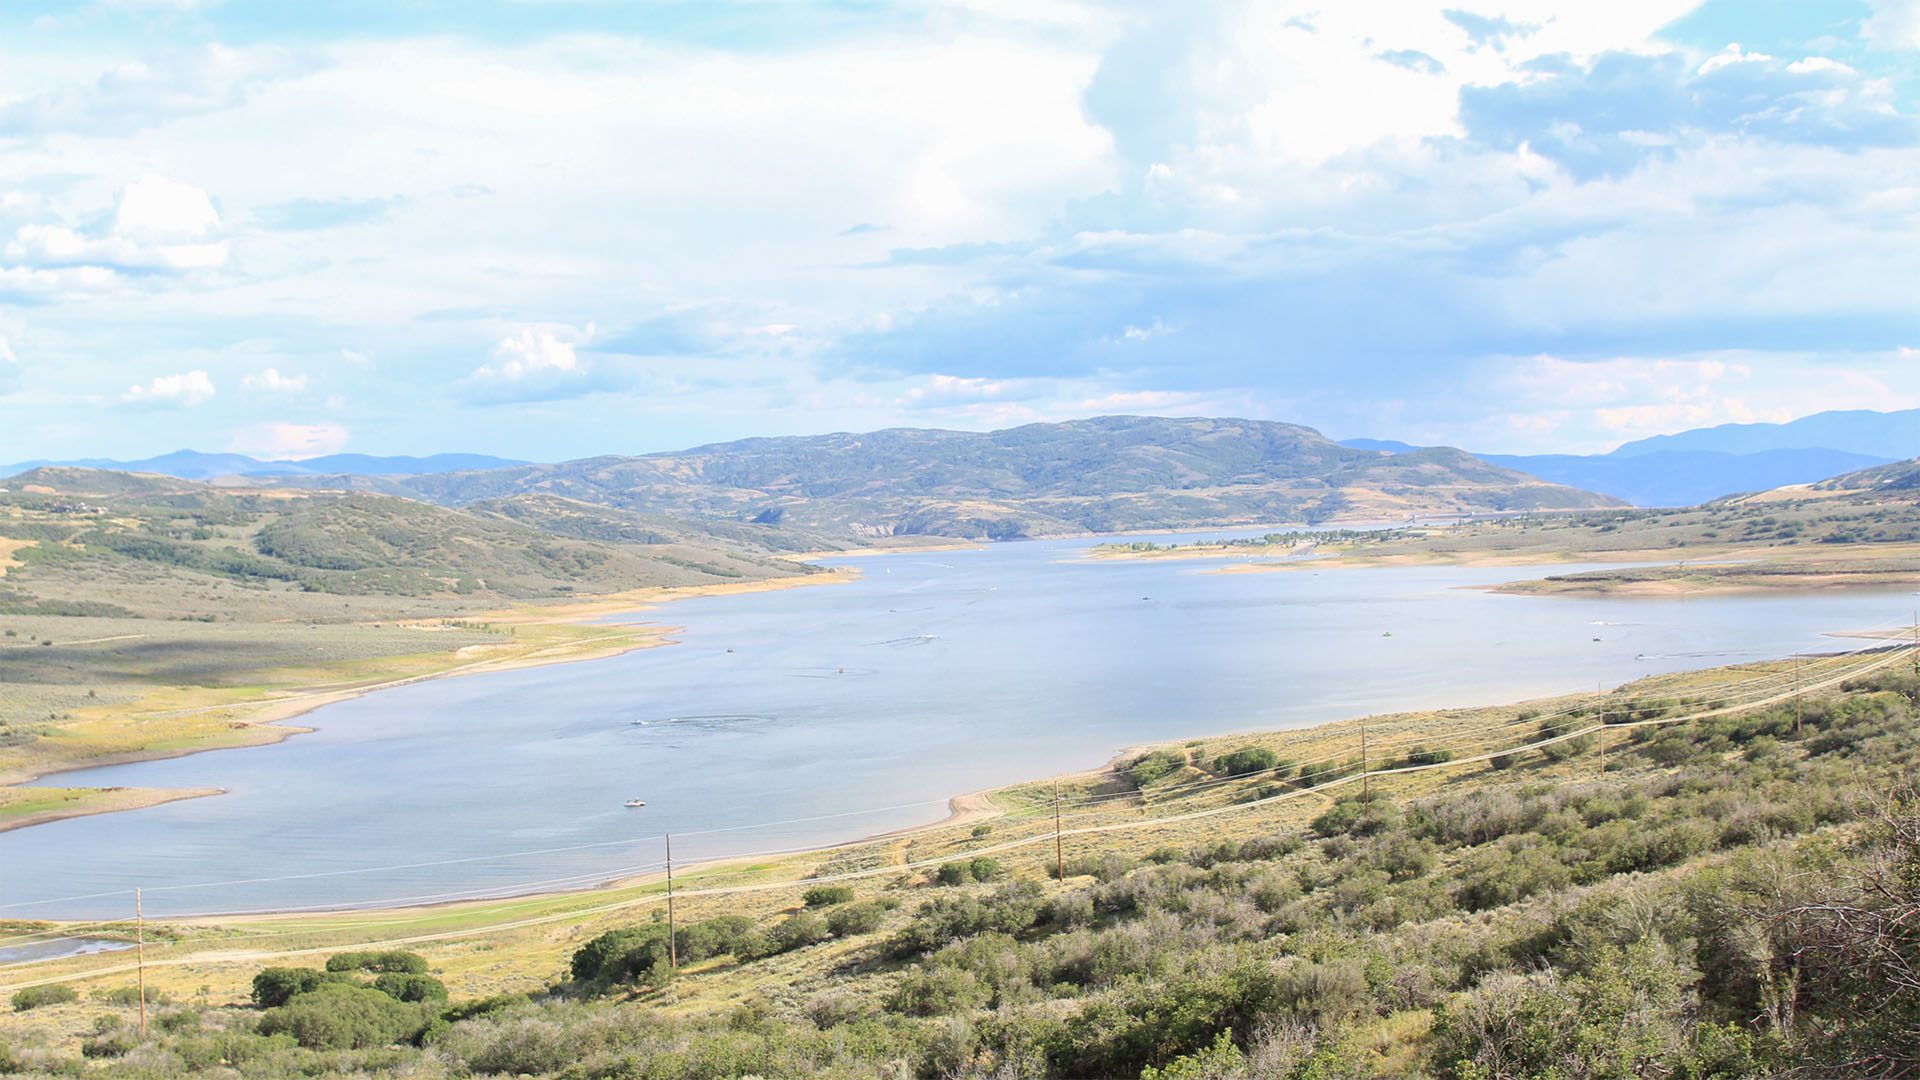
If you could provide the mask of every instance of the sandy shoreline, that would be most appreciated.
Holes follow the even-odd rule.
[[[64,773],[177,758],[210,751],[273,745],[313,729],[285,723],[316,709],[379,691],[436,679],[605,659],[633,651],[677,643],[671,626],[643,624],[644,630],[540,647],[514,655],[481,658],[422,673],[360,685],[315,688],[252,701],[208,705],[186,713],[239,709],[252,711],[245,720],[233,722],[231,741],[171,750],[126,751],[45,769],[0,776],[0,788],[18,788]],[[519,607],[461,616],[502,625],[579,624],[614,615],[650,611],[674,600],[773,591],[806,586],[842,583],[859,578],[858,570],[842,569],[823,573],[704,585],[639,589],[554,605]],[[148,807],[225,793],[220,789],[158,789],[114,788],[117,798],[66,808],[38,811],[0,822],[0,833],[61,820]],[[437,617],[404,621],[429,625],[442,621]]]

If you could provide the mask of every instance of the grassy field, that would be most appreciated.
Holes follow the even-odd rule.
[[[1700,753],[1700,730],[1738,717],[1785,716],[1796,733],[1764,745],[1787,760],[1818,752],[1817,743],[1799,744],[1795,703],[1824,731],[1843,690],[1911,669],[1914,659],[1899,650],[1809,660],[1797,673],[1791,663],[1755,664],[1649,679],[1603,694],[1488,709],[1409,713],[1352,720],[1301,731],[1220,737],[1138,749],[1093,772],[1007,788],[965,802],[966,812],[941,825],[824,850],[681,870],[675,877],[675,917],[683,924],[737,914],[771,927],[803,911],[805,889],[826,882],[845,884],[856,902],[877,902],[884,911],[874,928],[749,962],[719,955],[690,965],[672,980],[631,987],[625,995],[658,1015],[703,1017],[745,1007],[801,1014],[832,997],[876,1007],[914,979],[916,966],[893,959],[888,942],[912,923],[913,904],[952,894],[991,896],[998,885],[941,886],[942,867],[987,857],[998,862],[996,877],[1040,883],[1043,897],[1067,896],[1130,866],[1196,859],[1195,851],[1301,851],[1300,842],[1326,833],[1325,816],[1360,792],[1407,807],[1605,785],[1630,787],[1673,774],[1677,760],[1708,762],[1757,754],[1749,740]],[[252,975],[266,965],[315,965],[327,955],[354,947],[407,948],[423,954],[457,1000],[542,991],[568,982],[567,957],[599,933],[665,918],[665,884],[654,875],[590,892],[452,904],[427,908],[197,920],[146,926],[146,980],[169,1004],[239,1018]],[[0,1017],[0,1042],[74,1055],[104,1016],[129,1018],[124,992],[134,979],[131,956],[113,953],[0,970],[0,993],[69,981],[83,992],[76,1001]],[[1430,1026],[1387,1015],[1365,1030],[1370,1075],[1390,1075],[1422,1047]],[[58,931],[127,937],[127,923],[65,927],[18,922],[0,927],[0,945]],[[1440,880],[1472,872],[1484,851],[1440,851],[1427,873]],[[1709,849],[1682,861],[1707,865],[1717,858]],[[1311,845],[1288,860],[1325,858]],[[1049,881],[1064,864],[1067,881]]]

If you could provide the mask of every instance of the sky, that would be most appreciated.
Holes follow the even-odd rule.
[[[470,451],[541,460],[671,449],[738,437],[908,426],[984,429],[1113,413],[1242,416],[1488,452],[1596,452],[1650,434],[1844,408],[1920,407],[1920,0],[1217,0],[684,0],[67,0],[0,3],[0,461],[225,449],[265,457]]]

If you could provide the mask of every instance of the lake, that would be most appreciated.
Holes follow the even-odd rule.
[[[1287,728],[1385,710],[1490,704],[1620,683],[1642,675],[1854,645],[1822,634],[1905,623],[1914,603],[1906,591],[1642,599],[1506,596],[1473,588],[1560,568],[1404,567],[1213,575],[1214,561],[1078,561],[1090,539],[853,559],[865,574],[857,583],[674,602],[645,617],[680,627],[677,644],[598,661],[427,681],[324,707],[297,721],[318,730],[271,746],[61,774],[46,783],[228,788],[229,794],[0,833],[0,917],[102,918],[129,914],[133,886],[144,887],[147,915],[404,902],[594,883],[660,861],[660,834],[672,831],[681,861],[841,840],[939,819],[948,795],[1095,766],[1128,745],[1228,731]]]

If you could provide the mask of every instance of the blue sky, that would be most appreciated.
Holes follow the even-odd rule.
[[[1654,433],[1839,408],[1920,407],[1920,0],[1441,0],[1358,4],[1005,0],[836,3],[348,0],[323,6],[242,0],[0,4],[0,460],[231,449],[271,456],[475,450],[542,459],[665,449],[742,436],[913,425],[981,428],[1119,412],[1249,416],[1488,451],[1590,451]]]

